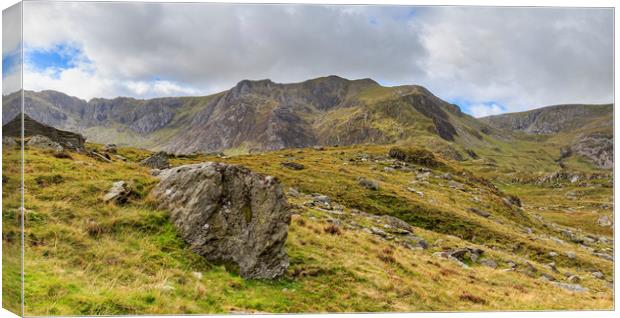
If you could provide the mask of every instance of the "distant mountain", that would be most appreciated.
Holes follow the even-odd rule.
[[[573,104],[571,105],[557,105],[544,107],[528,111],[491,116],[480,118],[480,120],[496,128],[535,134],[549,134],[573,130],[590,124],[595,121],[609,119],[613,118],[613,104],[599,105],[593,105]]]
[[[561,157],[568,157],[573,154],[578,154],[589,158],[602,168],[613,168],[613,104],[599,105],[587,105],[575,104],[573,105],[562,105],[550,106],[523,112],[499,115],[480,118],[481,121],[498,129],[542,135],[549,135],[549,141],[564,145]]]
[[[55,91],[25,92],[25,112],[37,121],[59,128],[78,132],[95,142],[134,146],[177,153],[206,152],[230,149],[245,152],[320,145],[347,145],[365,143],[388,143],[427,136],[468,144],[481,142],[483,134],[491,133],[493,129],[461,111],[457,106],[443,101],[422,87],[413,85],[393,87],[383,87],[371,79],[349,80],[334,75],[291,84],[281,84],[266,80],[243,80],[229,90],[211,96],[162,98],[144,100],[122,97],[111,99],[98,98],[86,101]],[[3,105],[3,125],[19,113],[19,94],[6,96]]]

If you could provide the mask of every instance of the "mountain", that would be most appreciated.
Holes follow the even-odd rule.
[[[537,134],[549,134],[568,131],[589,125],[596,121],[613,119],[613,104],[599,105],[593,105],[573,104],[571,105],[557,105],[544,107],[528,111],[498,115],[491,116],[480,118],[480,120],[499,129],[506,129],[514,131]]]
[[[226,150],[245,152],[320,145],[348,145],[364,143],[390,143],[414,138],[435,137],[464,144],[475,144],[482,140],[482,133],[490,133],[492,128],[461,112],[459,108],[440,99],[422,87],[413,85],[393,87],[384,87],[370,79],[350,80],[335,76],[328,76],[299,83],[281,84],[266,80],[243,80],[229,90],[209,96],[161,98],[144,100],[121,97],[110,99],[98,98],[86,101],[54,91],[25,92],[25,112],[37,121],[59,128],[79,132],[93,142],[135,146],[178,153],[207,152]],[[5,96],[3,125],[19,113],[19,93]]]
[[[573,105],[555,105],[523,112],[498,115],[481,118],[480,120],[496,128],[517,132],[522,132],[527,134],[544,135],[547,142],[560,144],[563,150],[559,160],[562,160],[574,154],[585,156],[595,162],[599,167],[609,169],[613,168],[613,104],[599,105],[589,105],[575,104]]]
[[[610,169],[613,164],[613,105],[566,105],[552,106],[525,112],[476,119],[462,112],[458,106],[445,102],[423,87],[415,85],[385,87],[370,79],[350,80],[336,76],[327,76],[298,83],[282,84],[267,80],[243,80],[228,90],[207,96],[142,99],[119,97],[111,99],[97,98],[87,101],[55,91],[24,91],[25,113],[37,121],[57,128],[82,134],[91,142],[166,151],[177,154],[204,153],[224,151],[229,154],[237,154],[314,146],[343,146],[361,144],[417,143],[441,151],[454,159],[461,160],[468,156],[476,160],[478,152],[489,154],[488,149],[505,149],[517,156],[538,146],[552,153],[561,168],[574,161],[574,167],[593,163],[599,168]],[[3,126],[20,112],[20,92],[3,97]],[[524,148],[516,147],[519,142]]]

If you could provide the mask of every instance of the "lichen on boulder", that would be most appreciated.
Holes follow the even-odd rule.
[[[210,162],[206,163],[186,165],[162,171],[159,175],[160,183],[152,190],[152,195],[160,208],[169,210],[171,219],[182,237],[189,245],[191,249],[210,261],[232,265],[237,268],[241,276],[248,279],[273,279],[283,274],[288,267],[289,261],[284,249],[290,222],[290,208],[280,184],[276,178],[255,173],[244,167],[219,163]]]

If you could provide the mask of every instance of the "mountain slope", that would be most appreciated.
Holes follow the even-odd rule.
[[[575,159],[575,155],[587,158],[600,168],[609,169],[613,168],[613,105],[559,105],[545,107],[524,112],[507,114],[485,117],[480,120],[498,129],[502,129],[514,132],[522,132],[527,134],[542,135],[542,141],[553,147],[558,147],[562,149],[558,162]]]
[[[601,176],[584,186],[565,181],[553,187],[533,183],[509,186],[506,193],[471,171],[485,166],[483,161],[454,162],[435,155],[437,163],[428,166],[395,160],[388,155],[390,147],[370,145],[279,151],[227,157],[198,155],[174,157],[170,163],[174,166],[197,162],[216,161],[246,166],[254,171],[275,176],[286,186],[288,200],[296,209],[286,245],[291,264],[285,276],[275,281],[245,280],[234,272],[200,258],[185,244],[163,210],[157,209],[148,194],[158,180],[138,162],[152,153],[143,150],[120,147],[111,162],[99,161],[83,153],[69,152],[60,158],[47,149],[26,148],[26,208],[25,311],[29,315],[153,314],[247,312],[351,312],[489,310],[609,309],[613,306],[613,262],[605,258],[613,254],[613,228],[597,226],[597,217],[613,215],[612,191],[610,178]],[[18,213],[19,192],[6,192],[3,198],[3,257],[8,260],[3,271],[3,283],[20,282],[18,243],[19,223],[11,222]],[[3,171],[7,189],[19,188],[19,150],[3,148]],[[124,206],[105,203],[102,198],[111,185],[121,179],[130,182],[135,192]],[[441,253],[466,248],[483,250],[481,257],[466,256],[460,261],[443,257]],[[409,233],[400,231],[386,214],[410,223]],[[379,187],[371,190],[358,182],[360,177],[376,181]],[[304,170],[282,168],[287,161],[304,165]],[[19,295],[7,294],[3,302],[19,304]],[[317,200],[317,192],[330,198],[328,206]],[[564,194],[578,192],[581,200],[572,200]],[[510,194],[518,193],[523,207],[518,206]],[[86,147],[103,152],[103,145],[90,144]],[[568,275],[577,275],[578,287]],[[556,223],[540,217],[552,215]],[[577,292],[566,289],[586,287]],[[602,277],[592,276],[596,270]]]
[[[345,145],[365,143],[389,143],[426,136],[466,144],[479,143],[482,139],[481,132],[491,132],[488,126],[461,112],[457,106],[444,102],[422,87],[416,86],[382,87],[371,79],[349,80],[334,75],[291,84],[279,84],[268,80],[250,81],[245,79],[229,90],[211,96],[163,98],[140,100],[131,98],[93,99],[87,102],[55,91],[25,92],[25,112],[36,120],[59,128],[79,132],[94,142],[135,146],[178,153],[205,152],[231,150],[245,152],[320,145]],[[3,108],[5,123],[19,112],[19,94],[5,96]]]
[[[575,104],[571,105],[557,105],[544,107],[528,111],[491,116],[480,118],[480,120],[499,129],[504,129],[536,134],[547,134],[563,132],[582,127],[589,124],[598,119],[604,118],[608,118],[613,115],[613,105],[609,104],[603,105],[592,105]]]

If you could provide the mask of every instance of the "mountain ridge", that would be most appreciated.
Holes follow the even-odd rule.
[[[253,80],[242,80],[228,90],[204,96],[165,97],[142,99],[127,97],[82,99],[51,90],[24,92],[25,112],[39,122],[61,129],[83,134],[88,140],[99,143],[111,143],[179,154],[218,152],[243,153],[305,147],[365,144],[390,144],[423,140],[434,147],[445,147],[457,158],[472,149],[493,147],[496,143],[533,139],[527,134],[537,134],[550,143],[551,148],[567,148],[590,159],[601,167],[610,168],[613,162],[612,105],[556,105],[523,112],[486,117],[477,119],[461,111],[458,106],[444,101],[422,86],[410,85],[386,87],[369,78],[351,80],[333,75],[293,83],[276,83],[269,79]],[[4,96],[3,109],[3,125],[20,112],[20,92]]]
[[[481,130],[481,125],[471,118],[461,121],[466,115],[455,105],[447,103],[420,86],[412,85],[385,87],[368,78],[352,80],[332,75],[289,84],[276,83],[268,79],[258,80],[242,80],[229,90],[206,96],[141,99],[118,97],[112,99],[96,98],[86,101],[59,92],[48,90],[39,92],[25,91],[25,111],[38,121],[60,128],[82,133],[90,139],[102,143],[118,143],[178,153],[216,151],[227,149],[264,150],[322,145],[369,143],[389,143],[419,135],[436,135],[447,141],[454,141],[457,136],[467,139],[478,139],[470,130]],[[3,124],[19,112],[19,97],[5,96]],[[124,143],[120,135],[130,140]]]

